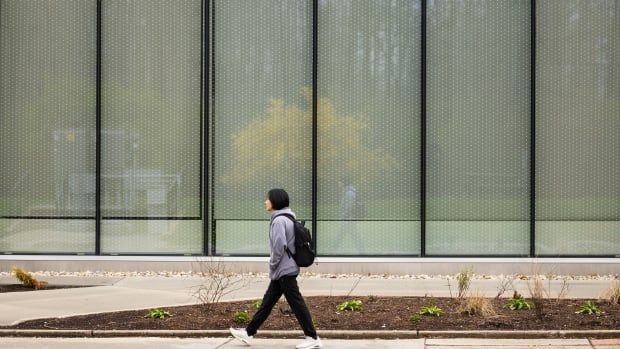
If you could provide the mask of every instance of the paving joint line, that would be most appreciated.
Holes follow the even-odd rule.
[[[418,330],[404,331],[355,331],[326,330],[319,331],[320,337],[335,339],[403,339],[436,338],[486,338],[509,339],[554,339],[587,338],[590,344],[592,338],[620,338],[620,330],[585,330],[563,331],[558,330],[544,331],[422,331]],[[95,338],[118,337],[176,337],[185,338],[208,337],[230,337],[229,330],[97,330],[93,329],[87,330],[56,330],[0,329],[0,337],[91,337]],[[303,338],[302,331],[287,331],[261,330],[261,337],[282,339],[293,338]]]

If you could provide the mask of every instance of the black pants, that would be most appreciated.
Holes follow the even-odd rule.
[[[283,294],[302,328],[305,335],[317,339],[316,331],[312,322],[311,316],[303,298],[299,291],[298,285],[296,280],[296,276],[284,276],[277,280],[272,280],[263,298],[261,306],[255,314],[249,324],[246,328],[247,334],[251,336],[255,335],[258,329],[267,318],[275,305]]]

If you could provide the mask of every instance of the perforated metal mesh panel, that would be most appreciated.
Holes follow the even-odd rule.
[[[525,0],[507,1],[470,1],[436,0],[429,3],[428,11],[427,48],[428,80],[427,89],[427,215],[426,252],[430,255],[485,255],[528,254],[529,240],[530,59],[530,2]]]
[[[300,218],[311,219],[312,135],[311,71],[312,63],[312,1],[277,0],[257,1],[224,0],[212,1],[215,20],[213,24],[213,97],[211,106],[213,127],[214,218],[217,253],[268,254],[268,215],[262,207],[267,191],[272,188],[284,188],[290,195],[292,208]]]
[[[102,193],[102,248],[107,253],[180,253],[202,252],[202,236],[200,220],[201,99],[201,0],[104,0],[102,16]],[[194,221],[168,221],[168,217],[177,218],[194,218]],[[125,222],[123,218],[161,219]]]
[[[537,11],[536,148],[536,232],[536,253],[546,255],[620,255],[620,2],[612,0],[548,0],[538,2]]]
[[[406,0],[393,1],[328,0],[319,2],[318,25],[318,157],[318,246],[321,254],[405,254],[412,255],[419,254],[420,208],[420,39],[421,8],[420,1]]]
[[[95,181],[95,118],[96,2],[70,0],[38,1],[2,0],[0,7],[0,216],[13,218],[0,219],[0,250],[15,252],[90,252],[94,251]],[[33,219],[46,216],[51,219]],[[62,216],[72,220],[59,220]]]

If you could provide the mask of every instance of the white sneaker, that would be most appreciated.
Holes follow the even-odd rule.
[[[296,346],[297,349],[305,349],[322,348],[322,344],[320,339],[317,335],[317,338],[315,339],[311,337],[305,337],[305,341],[297,345]]]
[[[245,329],[238,329],[230,328],[229,330],[233,337],[240,340],[245,344],[249,346],[252,344],[250,342],[253,338],[253,336],[249,336],[246,331]]]

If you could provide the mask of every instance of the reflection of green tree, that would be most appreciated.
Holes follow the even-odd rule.
[[[271,179],[276,176],[279,183],[290,186],[295,182],[295,178],[300,176],[300,169],[311,171],[312,158],[311,140],[312,134],[311,124],[312,116],[311,111],[292,104],[287,105],[282,99],[272,99],[267,109],[265,117],[254,120],[232,136],[232,146],[233,166],[222,181],[227,185],[241,189],[251,185],[263,187],[269,185]],[[353,183],[368,184],[380,178],[389,177],[399,165],[395,157],[381,149],[369,147],[364,140],[369,125],[365,115],[338,115],[329,98],[320,98],[318,102],[318,165],[320,177],[347,176]],[[302,92],[310,105],[311,92],[308,88]]]

